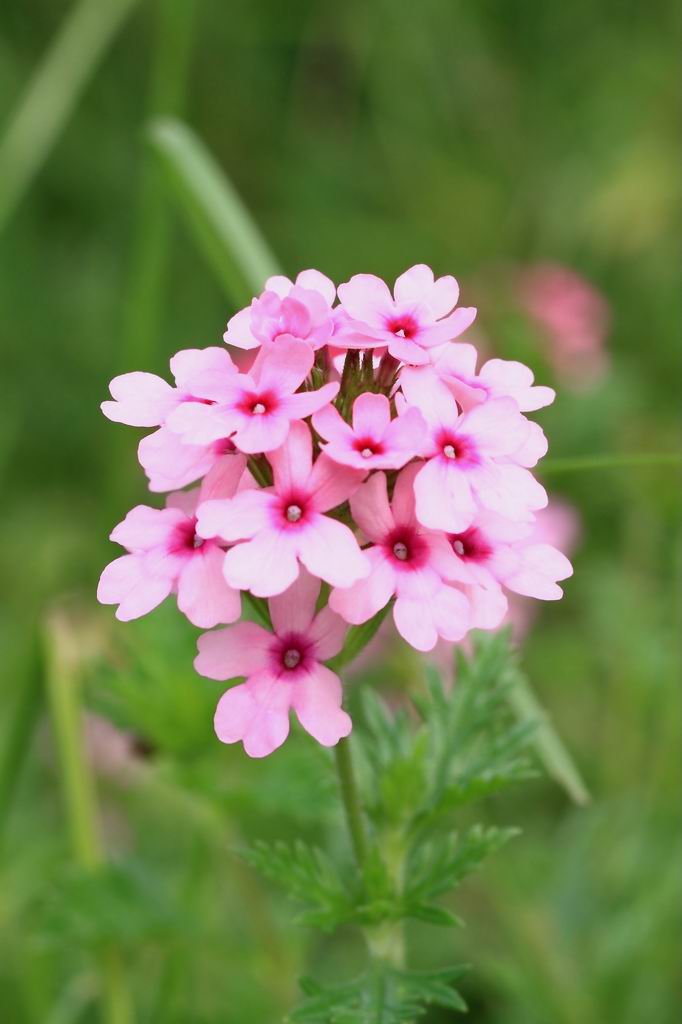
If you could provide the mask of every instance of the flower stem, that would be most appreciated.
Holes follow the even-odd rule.
[[[335,757],[339,786],[349,831],[356,859],[360,868],[364,865],[367,854],[367,839],[361,804],[353,768],[350,741],[342,738],[335,747]]]
[[[45,678],[53,725],[54,734],[74,859],[83,871],[94,874],[103,866],[105,858],[99,827],[94,782],[84,747],[80,695],[80,671],[83,631],[63,612],[55,611],[48,620],[45,633]],[[99,961],[104,1024],[133,1024],[134,1014],[123,963],[119,949],[111,943],[101,951]]]

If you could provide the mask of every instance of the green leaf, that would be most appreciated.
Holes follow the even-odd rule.
[[[581,807],[590,802],[590,794],[572,757],[531,688],[529,682],[521,672],[515,672],[515,685],[509,691],[508,698],[510,705],[521,720],[532,718],[538,723],[532,740],[538,755],[549,775],[562,786],[574,802]]]
[[[188,126],[175,119],[161,118],[152,122],[148,131],[148,138],[161,163],[171,194],[175,199],[189,229],[231,301],[238,307],[246,304],[252,295],[261,291],[267,278],[281,272],[276,261],[265,240],[237,192],[212,155]]]
[[[421,903],[409,903],[404,908],[405,916],[416,920],[420,920],[437,926],[446,927],[464,927],[464,921],[459,917],[445,908],[429,904]]]
[[[324,852],[299,840],[292,843],[278,841],[272,844],[261,841],[242,853],[244,859],[272,881],[283,887],[291,899],[302,905],[303,909],[298,918],[300,923],[316,926],[324,930],[330,930],[343,922],[356,918],[355,903],[348,892],[335,866]]]
[[[518,829],[490,827],[475,825],[462,836],[454,832],[444,841],[424,843],[415,849],[408,864],[405,903],[407,907],[432,899],[456,887],[469,875],[480,868],[486,858],[496,852],[518,833]]]
[[[0,231],[4,227],[40,169],[73,112],[88,81],[137,0],[80,0],[69,13],[29,82],[0,142]]]
[[[333,671],[337,671],[355,659],[376,634],[391,607],[392,602],[390,602],[367,622],[357,626],[351,626],[348,631],[342,651],[327,663]]]
[[[395,969],[384,965],[344,985],[326,988],[308,979],[302,980],[301,985],[308,999],[289,1016],[289,1021],[307,1024],[404,1024],[424,1015],[428,1006],[433,1005],[462,1012],[466,1010],[466,1004],[460,995],[452,986],[468,968],[464,966],[434,971],[411,971]]]

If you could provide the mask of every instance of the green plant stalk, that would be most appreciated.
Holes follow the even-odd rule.
[[[12,714],[4,732],[2,749],[0,751],[0,841],[4,832],[23,764],[30,750],[31,740],[42,706],[43,697],[39,664],[34,664],[35,656],[32,654],[29,669],[26,674],[26,679],[19,692]]]
[[[172,117],[153,120],[148,131],[149,142],[160,161],[166,181],[190,230],[230,301],[237,307],[249,302],[252,295],[260,293],[267,278],[281,271],[269,247],[239,195],[212,155],[189,127]]]
[[[104,864],[104,852],[98,825],[95,787],[84,746],[80,694],[79,661],[79,644],[76,627],[62,613],[54,612],[47,621],[44,639],[45,678],[66,808],[66,814],[75,862],[83,869],[94,873]],[[104,1021],[108,1024],[132,1024],[134,1016],[120,951],[111,944],[100,954],[101,990]]]
[[[335,747],[335,760],[340,792],[348,828],[357,863],[360,870],[364,868],[368,849],[367,838],[363,814],[353,767],[350,740],[346,738],[340,740]]]
[[[0,232],[7,223],[45,160],[68,120],[88,80],[137,0],[81,0],[68,15],[34,74],[9,122],[0,144]]]
[[[363,812],[353,766],[350,740],[346,738],[339,741],[335,748],[335,760],[344,813],[358,868],[362,872],[365,866],[369,850]],[[363,929],[368,949],[375,966],[378,985],[383,985],[384,966],[403,967],[405,957],[403,924],[399,921],[386,921],[374,926]],[[405,835],[400,831],[395,831],[388,837],[384,853],[387,858],[389,873],[397,887],[402,886],[405,853],[404,846]]]

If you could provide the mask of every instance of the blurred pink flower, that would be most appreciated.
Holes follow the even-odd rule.
[[[587,280],[569,268],[546,262],[519,272],[517,284],[517,294],[521,305],[547,336],[549,358],[558,377],[577,388],[584,388],[595,384],[607,370],[609,359],[604,347],[611,320],[608,302]]]

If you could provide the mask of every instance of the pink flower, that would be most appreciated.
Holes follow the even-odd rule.
[[[231,688],[220,698],[214,721],[217,736],[224,743],[243,742],[246,753],[253,757],[265,757],[282,744],[289,733],[289,710],[293,709],[302,727],[323,746],[332,746],[351,732],[351,719],[342,708],[342,687],[338,676],[322,663],[341,651],[346,630],[345,623],[327,607],[314,614],[321,583],[302,571],[295,583],[284,593],[268,601],[274,634],[250,621],[202,635],[198,642],[199,653],[195,661],[196,671],[212,679],[224,680],[237,676],[247,676],[246,682]]]
[[[119,605],[115,616],[123,622],[142,616],[157,606],[172,592],[176,592],[178,607],[194,625],[204,628],[235,621],[240,616],[241,602],[239,593],[229,587],[222,574],[224,551],[216,541],[203,539],[196,534],[196,507],[203,500],[233,496],[245,471],[245,459],[241,456],[229,456],[220,460],[205,478],[200,489],[168,495],[167,508],[157,509],[142,505],[136,506],[112,532],[109,538],[127,549],[128,553],[108,565],[101,575],[97,596],[101,603]]]
[[[358,624],[369,620],[395,596],[393,616],[398,631],[405,640],[418,650],[429,651],[435,646],[439,636],[450,641],[461,640],[469,626],[469,612],[467,600],[461,592],[443,582],[457,574],[458,564],[443,535],[425,530],[416,519],[413,486],[418,466],[409,466],[401,472],[396,482],[392,504],[388,500],[386,476],[380,472],[373,475],[351,498],[351,509],[355,520],[372,545],[365,553],[371,565],[371,575],[348,588],[332,590],[329,605],[349,623]]]
[[[608,302],[585,278],[568,268],[548,263],[529,268],[519,275],[517,289],[518,298],[528,314],[539,326],[547,337],[550,359],[557,375],[579,387],[591,386],[603,375],[609,365],[604,347],[611,320]]]
[[[292,422],[285,445],[267,456],[274,473],[274,487],[244,492],[228,501],[212,501],[202,504],[198,511],[198,533],[204,537],[220,537],[229,542],[241,541],[226,554],[224,566],[225,577],[231,586],[249,590],[257,596],[270,596],[283,593],[299,575],[299,561],[313,574],[333,585],[348,586],[369,573],[369,565],[352,532],[346,525],[324,514],[345,502],[361,483],[363,473],[349,467],[340,467],[323,453],[312,464],[312,441],[310,431],[303,422]]]
[[[168,427],[179,435],[184,443],[207,444],[229,436],[237,448],[247,454],[273,451],[285,442],[291,421],[304,418],[321,409],[333,399],[339,390],[339,383],[329,383],[314,391],[297,392],[313,366],[314,354],[308,343],[289,337],[281,337],[276,345],[269,344],[261,348],[249,374],[206,371],[191,379],[192,392],[203,401],[182,403],[168,417]]]
[[[210,371],[226,375],[235,374],[237,370],[225,348],[210,347],[205,349],[190,349],[181,351],[171,358],[170,365],[176,384],[175,389],[162,378],[146,372],[132,372],[115,377],[109,385],[113,401],[106,401],[101,404],[102,411],[110,420],[140,427],[158,426],[164,423],[168,415],[182,402],[191,401],[193,396],[187,389],[187,381],[199,372]]]
[[[164,425],[154,432],[141,439],[138,446],[138,458],[148,478],[149,488],[152,492],[165,492],[179,489],[200,479],[225,455],[236,452],[234,444],[229,438],[223,438],[210,444],[198,445],[184,443],[180,437]]]
[[[460,292],[454,277],[447,276],[434,280],[433,272],[426,265],[416,265],[396,279],[393,296],[381,278],[366,274],[356,275],[337,289],[342,309],[354,321],[367,325],[367,339],[377,345],[385,345],[395,359],[411,365],[422,365],[430,362],[428,350],[460,335],[475,320],[476,310],[472,308],[455,308]]]
[[[519,411],[516,402],[511,398],[490,399],[461,415],[453,397],[439,389],[433,389],[427,379],[412,375],[401,382],[407,401],[421,410],[429,428],[428,444],[423,452],[428,461],[419,471],[415,480],[416,509],[419,521],[429,528],[457,532],[468,529],[481,507],[515,520],[531,520],[533,511],[547,504],[546,492],[525,467],[542,455],[545,444],[540,428],[531,424]]]
[[[312,421],[315,429],[320,436],[329,442],[321,448],[335,462],[366,471],[373,469],[400,469],[421,450],[426,440],[426,426],[420,411],[414,408],[407,409],[404,415],[391,420],[390,402],[385,395],[366,392],[358,396],[353,405],[351,426],[345,422],[337,410],[330,404],[315,414]]]
[[[331,309],[337,293],[333,282],[318,271],[308,270],[298,274],[295,285],[285,276],[273,276],[266,281],[266,288],[259,298],[253,300],[251,306],[240,311],[229,320],[224,337],[225,343],[243,349],[254,349],[264,343],[277,341],[281,336],[291,336],[304,340],[314,349],[318,349],[329,341],[334,328],[334,320]]]
[[[400,378],[409,374],[434,372],[447,386],[461,407],[466,410],[488,398],[512,397],[521,412],[534,411],[554,402],[555,393],[552,388],[535,385],[533,372],[525,364],[515,361],[490,358],[476,373],[477,352],[474,346],[466,343],[446,346],[438,355],[433,370],[415,370],[406,367]]]
[[[506,601],[502,593],[502,588],[524,595],[544,600],[559,600],[564,594],[557,582],[571,576],[573,571],[570,562],[558,549],[546,543],[539,542],[534,536],[534,524],[514,523],[488,512],[479,515],[473,525],[463,532],[448,536],[454,555],[470,578],[470,585],[466,588],[472,610],[472,624],[479,628],[495,628],[502,620],[506,612]]]
[[[526,544],[549,546],[560,551],[565,556],[569,556],[579,542],[581,530],[580,518],[574,506],[552,497],[548,506],[538,513],[532,526],[532,531],[525,540]],[[515,638],[520,639],[528,632],[537,613],[537,606],[534,600],[519,594],[512,594],[510,599],[507,619],[512,625]]]

